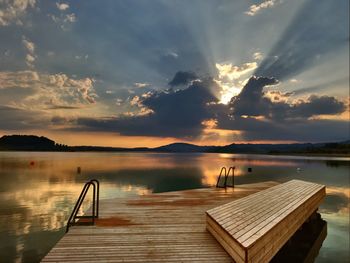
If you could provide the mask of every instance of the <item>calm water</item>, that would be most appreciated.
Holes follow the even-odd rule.
[[[100,179],[101,185],[101,199],[153,192],[160,192],[204,187],[214,185],[221,166],[236,166],[236,184],[272,181],[284,182],[296,178],[316,182],[327,185],[327,197],[320,209],[322,217],[328,224],[328,233],[319,252],[316,262],[349,262],[349,234],[350,158],[317,158],[253,155],[209,154],[163,154],[141,153],[52,153],[0,152],[0,262],[38,262],[63,235],[66,222],[85,181],[92,178]],[[76,174],[78,166],[82,167],[82,174]],[[247,172],[248,167],[252,167],[252,173]]]

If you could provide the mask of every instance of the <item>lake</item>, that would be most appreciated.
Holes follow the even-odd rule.
[[[327,234],[315,262],[349,262],[349,235],[350,157],[337,158],[333,157],[314,157],[226,154],[192,154],[142,153],[78,153],[18,152],[0,152],[0,262],[38,262],[64,234],[66,222],[85,182],[95,177],[101,184],[100,198],[103,199],[141,194],[207,187],[215,185],[221,166],[235,166],[235,184],[241,184],[268,181],[284,182],[293,179],[301,179],[327,185],[327,196],[320,209],[321,216],[328,224]],[[77,167],[81,167],[81,173],[77,173]],[[89,206],[88,202],[84,205],[85,209]],[[250,173],[247,168],[253,168]]]

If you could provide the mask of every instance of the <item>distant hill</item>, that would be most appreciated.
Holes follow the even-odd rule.
[[[151,149],[154,151],[159,152],[206,152],[210,150],[214,146],[198,146],[193,144],[183,143],[175,143],[171,144],[155,148]]]
[[[34,149],[38,151],[46,151],[57,150],[56,143],[52,140],[49,139],[45,137],[40,137],[32,135],[6,135],[0,138],[0,149],[3,150],[10,150],[14,151],[19,150],[30,151]]]
[[[232,144],[224,146],[201,146],[185,143],[175,143],[159,147],[153,148],[142,147],[134,148],[108,147],[92,146],[69,146],[55,143],[54,141],[47,138],[33,135],[6,135],[0,138],[0,150],[5,151],[89,151],[112,152],[156,152],[191,153],[195,152],[202,153],[244,153],[267,154],[313,154],[311,155],[324,154],[350,155],[350,141],[325,143],[306,143],[284,144]]]
[[[163,152],[200,152],[223,153],[238,153],[271,154],[327,154],[350,155],[350,141],[344,141],[346,142],[330,143],[306,143],[284,144],[232,144],[224,146],[199,146],[191,144],[181,143],[175,143],[151,149],[152,151]]]

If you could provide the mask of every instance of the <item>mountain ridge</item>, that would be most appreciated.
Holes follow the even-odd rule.
[[[152,148],[144,147],[129,148],[121,147],[87,146],[70,146],[56,143],[55,141],[43,136],[40,137],[35,135],[5,135],[0,138],[0,151],[65,151],[69,152],[90,151],[113,152],[157,152],[180,153],[240,153],[271,154],[299,153],[312,154],[341,154],[350,155],[350,140],[339,142],[317,143],[302,143],[280,144],[253,144],[249,143],[239,144],[234,143],[222,146],[202,146],[194,144],[179,142]]]

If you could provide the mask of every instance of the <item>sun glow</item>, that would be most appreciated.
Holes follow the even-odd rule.
[[[231,63],[216,63],[215,65],[218,72],[217,79],[214,79],[217,84],[221,87],[219,102],[223,104],[227,104],[231,101],[232,97],[236,96],[239,94],[246,83],[248,81],[247,74],[257,68],[257,62],[249,62],[238,66]]]
[[[223,83],[220,81],[216,80],[216,83],[220,86],[222,90],[220,92],[221,97],[220,98],[219,103],[226,104],[227,104],[231,101],[232,97],[236,96],[237,95],[241,92],[242,88],[233,86],[228,85],[230,84]]]

